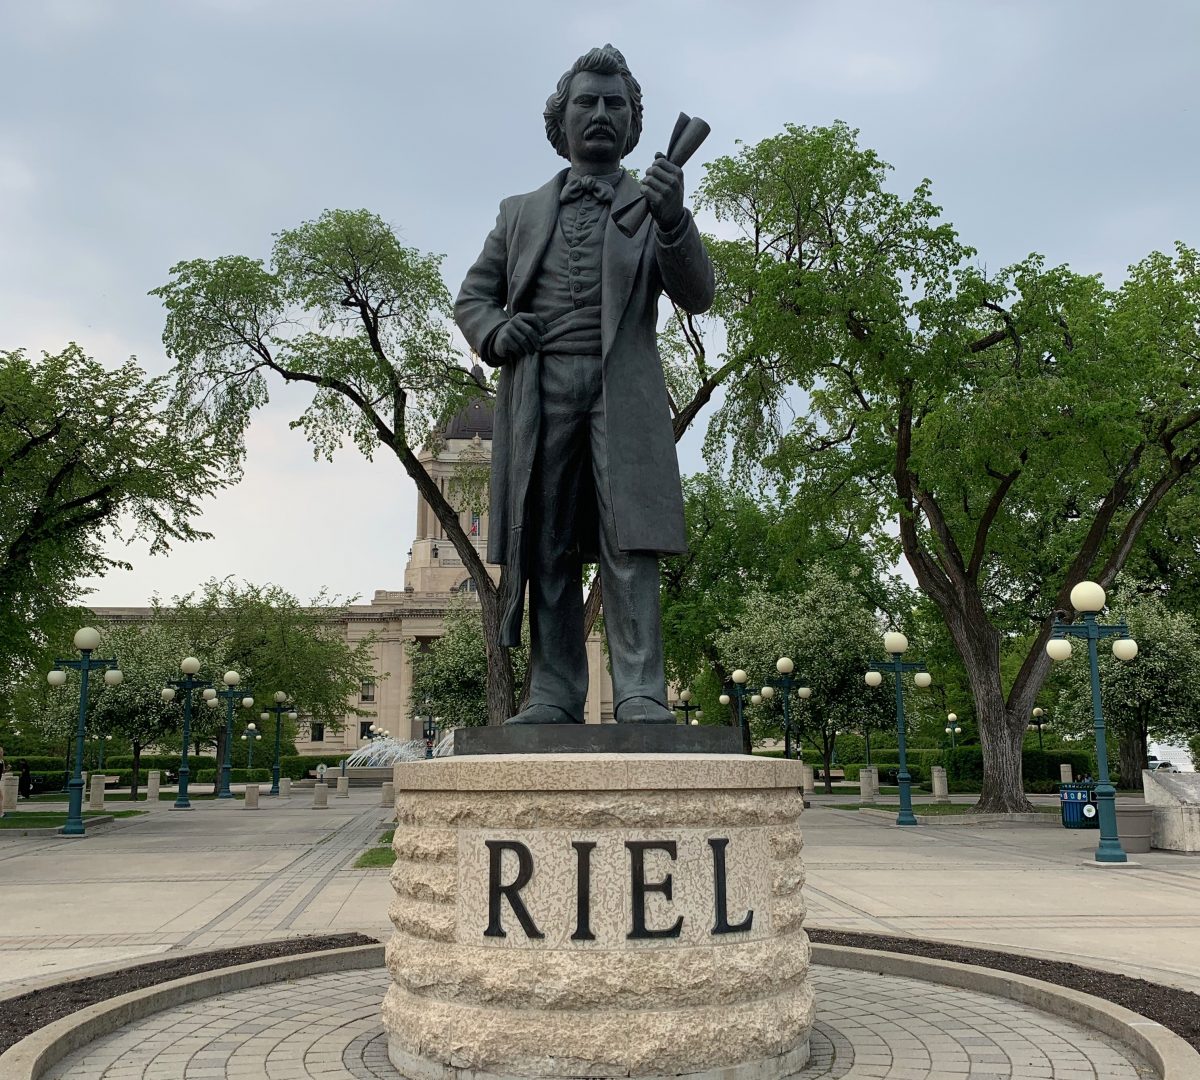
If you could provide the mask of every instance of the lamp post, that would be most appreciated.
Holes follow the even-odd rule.
[[[785,741],[784,754],[785,758],[792,758],[792,739],[793,727],[791,713],[791,694],[794,688],[799,700],[805,702],[811,695],[811,689],[806,686],[797,686],[794,674],[794,662],[787,656],[777,659],[776,666],[779,677],[762,688],[762,695],[769,700],[773,697],[775,688],[782,690],[782,705],[784,716],[784,729]]]
[[[102,735],[98,734],[97,739],[98,746],[97,751],[98,760],[97,763],[97,771],[103,770],[105,751],[107,742],[111,742],[113,738],[111,734]]]
[[[223,676],[224,689],[214,692],[213,701],[224,699],[226,706],[225,752],[224,758],[220,771],[220,779],[217,796],[220,800],[234,798],[231,789],[233,722],[235,706],[235,701],[242,692],[238,688],[242,677],[237,671],[229,670]],[[242,704],[247,708],[253,707],[254,701],[252,697],[242,698]]]
[[[953,751],[956,747],[956,736],[961,734],[962,729],[957,724],[957,715],[951,712],[947,716],[947,725],[944,730],[946,734],[950,736]]]
[[[735,713],[737,724],[741,732],[745,752],[750,753],[751,745],[749,730],[745,715],[745,698],[747,691],[748,674],[743,669],[737,669],[731,674],[732,685],[726,689],[732,690],[732,699],[729,693],[722,693],[719,698],[720,704],[729,705],[731,701],[735,702]]]
[[[1030,726],[1036,728],[1038,735],[1039,747],[1039,751],[1044,751],[1042,731],[1042,727],[1044,722],[1044,710],[1040,707],[1035,707],[1032,711],[1032,721]]]
[[[1115,790],[1110,781],[1098,665],[1098,644],[1101,638],[1114,637],[1112,652],[1119,659],[1130,662],[1138,653],[1137,643],[1129,636],[1128,627],[1124,620],[1110,624],[1099,624],[1097,615],[1105,606],[1106,597],[1103,588],[1095,582],[1082,581],[1071,590],[1070,601],[1082,618],[1082,623],[1067,624],[1056,618],[1052,626],[1050,639],[1046,645],[1047,654],[1055,661],[1068,659],[1072,652],[1070,636],[1087,639],[1098,776],[1096,791],[1100,838],[1095,855],[1096,862],[1123,863],[1128,860],[1117,833],[1115,811]]]
[[[909,645],[906,635],[896,632],[889,632],[884,635],[884,648],[891,658],[886,661],[870,661],[865,678],[866,684],[873,687],[881,685],[883,671],[890,671],[894,674],[899,767],[898,778],[900,808],[897,820],[898,826],[914,826],[918,824],[912,810],[911,791],[911,777],[907,770],[903,680],[903,674],[910,671],[914,673],[914,683],[921,689],[930,685],[931,677],[926,671],[923,661],[905,662],[902,658]]]
[[[278,691],[272,696],[275,704],[267,707],[266,711],[260,713],[260,718],[265,722],[273,712],[275,721],[274,756],[272,770],[272,786],[268,794],[278,796],[280,792],[279,786],[281,763],[281,726],[283,714],[287,714],[289,719],[295,720],[298,714],[292,710],[291,706],[288,702],[288,695],[282,691]]]
[[[261,736],[254,722],[249,722],[240,740],[247,742],[247,770],[252,769],[253,751],[255,741],[261,741]],[[254,699],[250,697],[243,699],[243,706],[249,708],[253,707]]]
[[[177,690],[183,690],[183,725],[181,757],[178,779],[178,788],[177,797],[172,808],[178,810],[191,810],[191,805],[188,797],[189,771],[188,761],[192,713],[192,694],[197,689],[211,689],[210,683],[194,678],[200,667],[200,661],[194,657],[186,657],[180,664],[180,669],[183,673],[183,679],[170,681],[160,694],[164,702],[174,701]]]
[[[423,735],[425,742],[425,759],[432,759],[433,755],[434,745],[438,735],[438,725],[439,719],[431,715],[427,715],[424,720],[423,727]]]
[[[104,670],[103,678],[106,685],[119,685],[123,677],[115,659],[93,658],[92,654],[99,645],[101,634],[93,627],[83,627],[74,636],[73,643],[82,655],[79,660],[55,659],[55,668],[46,674],[49,685],[59,688],[66,683],[66,668],[79,670],[81,680],[74,770],[68,785],[68,816],[61,835],[72,836],[86,835],[82,815],[83,791],[82,768],[85,744],[90,670]]]
[[[692,712],[696,714],[698,720],[702,714],[700,707],[692,703],[692,692],[688,688],[680,692],[678,702],[672,706],[673,711],[682,711],[684,715],[683,722],[686,726],[692,722]]]

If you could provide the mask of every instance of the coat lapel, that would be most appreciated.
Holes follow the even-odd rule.
[[[523,200],[514,235],[517,250],[509,282],[508,308],[511,312],[517,311],[525,293],[534,281],[558,218],[559,210],[559,196],[568,170],[563,170]]]
[[[615,338],[618,326],[628,304],[640,261],[645,249],[647,230],[651,227],[649,216],[632,238],[625,237],[613,222],[613,217],[619,209],[641,196],[640,186],[628,173],[624,173],[617,187],[604,238],[602,273],[602,311],[601,315],[602,343],[602,355],[607,357]]]

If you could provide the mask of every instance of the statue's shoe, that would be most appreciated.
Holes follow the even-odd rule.
[[[505,725],[548,724],[575,724],[583,722],[573,718],[563,710],[555,706],[542,703],[532,703],[523,710],[505,721]]]
[[[658,701],[643,697],[634,697],[621,702],[616,711],[616,722],[622,724],[677,724],[677,716]]]

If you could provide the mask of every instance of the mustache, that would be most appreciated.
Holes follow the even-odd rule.
[[[605,133],[615,139],[616,133],[613,127],[607,123],[597,122],[589,126],[585,131],[585,138],[590,137],[596,134]]]

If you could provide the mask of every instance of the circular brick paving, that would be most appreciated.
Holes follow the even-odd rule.
[[[895,1080],[1137,1080],[1157,1074],[1126,1049],[1095,1032],[1007,1000],[907,979],[817,966],[812,970],[818,1003],[810,1064],[799,1076],[803,1080],[887,1078]],[[387,986],[386,972],[358,972],[328,974],[236,992],[161,1012],[115,1032],[65,1059],[47,1076],[67,1080],[306,1080],[397,1080],[388,1060],[378,1007]]]

